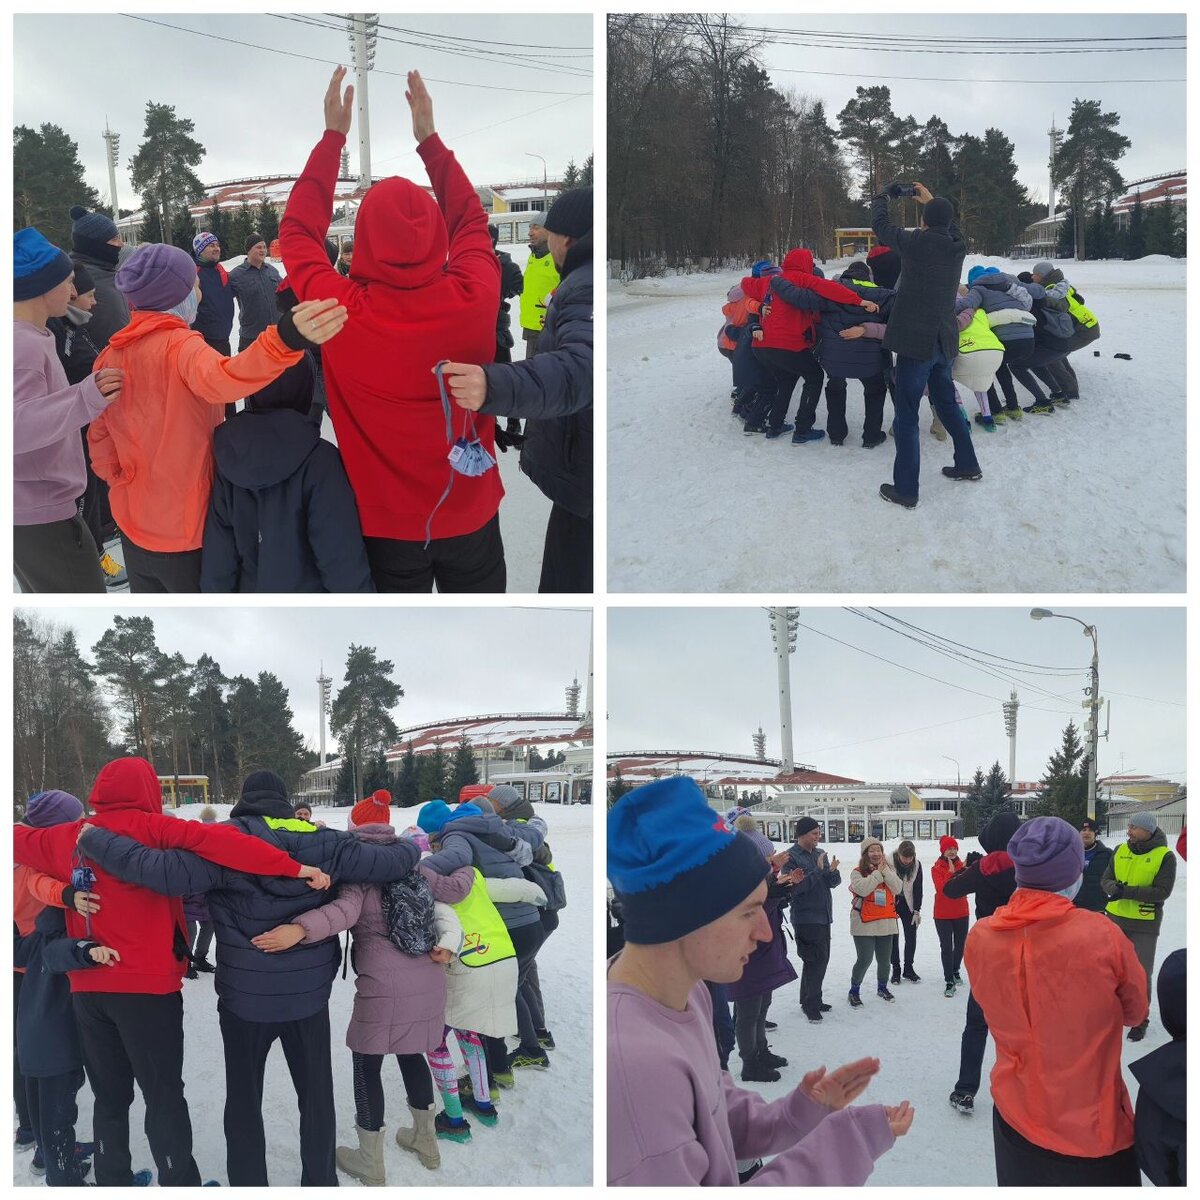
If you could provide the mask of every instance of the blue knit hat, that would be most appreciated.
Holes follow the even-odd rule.
[[[672,777],[634,789],[622,797],[608,814],[608,875],[623,909],[625,940],[635,944],[658,944],[675,940],[714,921],[745,901],[767,877],[768,869],[762,853],[746,835],[730,831],[723,817],[708,806],[696,782],[683,777]]]
[[[108,242],[120,235],[118,229],[112,218],[106,214],[97,212],[90,212],[82,206],[76,205],[71,208],[69,214],[72,219],[72,239],[81,238],[97,242]]]
[[[477,816],[483,815],[483,810],[476,804],[469,802],[465,802],[451,809],[447,819],[447,823],[464,817]]]
[[[198,259],[203,252],[211,245],[215,244],[219,245],[219,239],[210,232],[206,231],[196,235],[193,239],[192,243],[193,249],[193,255]]]
[[[765,259],[757,261],[752,265],[751,272],[752,277],[757,278],[761,277],[766,269],[773,265],[769,259]]]
[[[35,228],[27,227],[14,233],[14,301],[23,301],[37,298],[51,291],[70,277],[74,269],[72,262],[65,253],[53,245]]]

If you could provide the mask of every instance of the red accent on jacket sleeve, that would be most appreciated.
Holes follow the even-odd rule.
[[[1014,865],[1012,859],[1006,850],[990,852],[979,861],[980,874],[987,875],[995,875],[1007,870],[1013,869]]]

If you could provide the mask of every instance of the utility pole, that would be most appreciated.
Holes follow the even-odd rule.
[[[799,618],[799,609],[794,607],[773,607],[768,610],[771,619],[772,635],[777,660],[782,754],[782,774],[789,775],[795,771],[792,736],[792,710],[791,706],[789,656],[795,652]]]
[[[325,765],[326,757],[326,715],[329,710],[332,679],[324,674],[322,662],[317,679],[319,692],[319,761],[321,766]]]
[[[1015,788],[1016,740],[1017,726],[1017,715],[1019,704],[1015,687],[1011,692],[1009,700],[1002,705],[1006,731],[1009,741],[1009,780],[1010,788]]]
[[[541,155],[531,152],[526,152],[527,156],[539,158],[543,163],[543,212],[548,211],[548,184],[547,167],[545,158]]]
[[[120,135],[110,129],[106,118],[106,126],[102,136],[106,144],[106,153],[110,190],[110,201],[112,206],[114,222],[118,221],[120,215],[116,187],[116,179],[115,170],[118,159]]]
[[[358,122],[360,163],[359,174],[359,187],[367,188],[372,184],[370,153],[368,88],[368,73],[372,69],[375,52],[378,24],[378,14],[349,14],[350,24],[349,32],[352,61],[356,74],[355,89],[356,114]]]

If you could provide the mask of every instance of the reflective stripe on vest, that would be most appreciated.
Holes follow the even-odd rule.
[[[463,929],[463,943],[458,958],[467,967],[481,967],[515,957],[515,951],[508,931],[497,909],[487,893],[484,879],[478,868],[473,868],[474,882],[471,891],[466,898],[452,906],[458,916]]]
[[[1068,286],[1067,298],[1070,314],[1077,322],[1085,328],[1092,328],[1098,324],[1098,320],[1092,311],[1080,302],[1076,297],[1074,287]]]
[[[270,828],[276,830],[282,830],[300,833],[308,833],[315,832],[317,827],[312,823],[296,818],[279,818],[263,817],[264,823]]]
[[[1144,854],[1134,854],[1124,842],[1115,852],[1113,858],[1113,873],[1117,881],[1132,887],[1144,887],[1152,885],[1169,850],[1166,846],[1156,847]],[[1153,920],[1161,906],[1154,903],[1128,899],[1120,899],[1109,902],[1105,912],[1116,917],[1138,920]]]
[[[524,271],[524,282],[520,302],[520,321],[523,329],[540,332],[544,326],[549,295],[559,286],[560,277],[551,254],[547,251],[543,256],[536,257],[531,254]]]
[[[959,341],[959,353],[963,354],[983,350],[1004,350],[1004,345],[993,331],[985,311],[981,308],[975,310],[972,320],[960,334]]]

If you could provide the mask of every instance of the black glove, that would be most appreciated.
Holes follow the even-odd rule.
[[[894,200],[900,198],[903,193],[903,185],[897,182],[892,182],[883,189],[883,194]]]
[[[520,420],[513,418],[508,418],[503,429],[497,424],[494,436],[496,446],[501,452],[505,452],[511,447],[519,450],[525,442],[525,436],[522,432]]]
[[[971,851],[966,857],[965,862],[967,867],[969,867],[983,858],[982,854],[976,851]]]
[[[1022,283],[1026,283],[1033,282],[1031,272],[1020,272],[1017,277],[1018,281]]]

